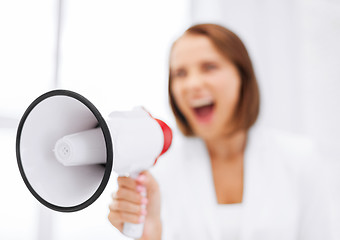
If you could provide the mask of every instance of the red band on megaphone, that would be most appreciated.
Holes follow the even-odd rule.
[[[163,132],[164,140],[163,148],[160,154],[156,159],[154,163],[155,164],[160,156],[164,154],[169,148],[171,144],[172,140],[172,131],[170,127],[165,123],[162,121],[158,119],[154,118],[159,124]]]

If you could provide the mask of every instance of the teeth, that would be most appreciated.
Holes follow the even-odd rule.
[[[209,97],[210,98],[204,98],[191,100],[190,105],[195,108],[200,107],[207,106],[213,104],[213,99]]]

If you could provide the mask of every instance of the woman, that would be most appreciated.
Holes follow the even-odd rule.
[[[313,145],[301,138],[292,138],[288,135],[253,127],[259,112],[259,92],[252,64],[246,49],[241,40],[232,32],[222,26],[211,24],[201,24],[190,27],[173,45],[170,56],[169,87],[170,103],[178,125],[184,137],[175,136],[171,150],[158,164],[153,173],[145,172],[135,180],[127,177],[118,178],[118,189],[110,206],[109,221],[121,231],[124,222],[145,222],[143,239],[311,239],[329,239],[327,205],[323,203],[327,198],[320,189],[322,181],[315,181],[314,174],[322,174],[321,170],[314,172],[315,163],[309,153]],[[147,198],[143,197],[146,191]]]

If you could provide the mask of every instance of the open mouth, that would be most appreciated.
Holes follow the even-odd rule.
[[[208,122],[212,119],[214,111],[215,105],[215,104],[212,99],[199,99],[201,100],[197,100],[193,101],[192,106],[193,111],[198,121],[206,123]]]

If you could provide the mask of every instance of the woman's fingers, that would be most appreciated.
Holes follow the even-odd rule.
[[[112,199],[117,200],[125,200],[134,203],[138,204],[142,204],[143,200],[143,198],[138,192],[125,188],[119,188],[116,193],[112,194]]]
[[[146,215],[146,209],[141,205],[137,204],[122,200],[115,200],[117,201],[113,201],[109,206],[110,211],[124,212],[133,214],[142,215]]]
[[[123,225],[124,222],[135,223],[140,223],[145,221],[145,217],[147,214],[146,206],[147,202],[147,199],[141,195],[141,192],[146,191],[145,186],[143,186],[138,183],[133,179],[128,177],[118,177],[118,189],[112,196],[112,201],[109,207],[110,212],[108,218],[112,225],[121,231],[122,231]]]
[[[121,211],[114,211],[110,210],[110,214],[109,212],[108,218],[112,225],[115,226],[118,230],[122,231],[123,224],[126,222],[138,224],[139,223],[141,223],[145,221],[145,215],[141,215],[135,214],[130,213]]]
[[[127,188],[131,190],[136,191],[137,185],[136,181],[133,179],[129,177],[118,177],[117,181],[118,183],[118,188]]]
[[[116,227],[118,230],[122,231],[124,221],[125,222],[134,223],[136,224],[141,223],[145,221],[145,217],[147,214],[146,208],[141,205],[122,200],[114,200],[109,206],[110,212],[108,216],[108,218],[112,225]]]
[[[161,228],[160,215],[160,193],[158,184],[151,174],[147,171],[142,173],[135,179],[128,177],[118,177],[117,181],[118,183],[118,190],[112,196],[112,201],[109,207],[110,212],[109,213],[108,218],[112,225],[122,232],[124,224],[127,222],[136,224],[141,223],[145,223],[144,234],[149,235],[158,235]],[[159,226],[159,231],[155,231],[154,226]]]

